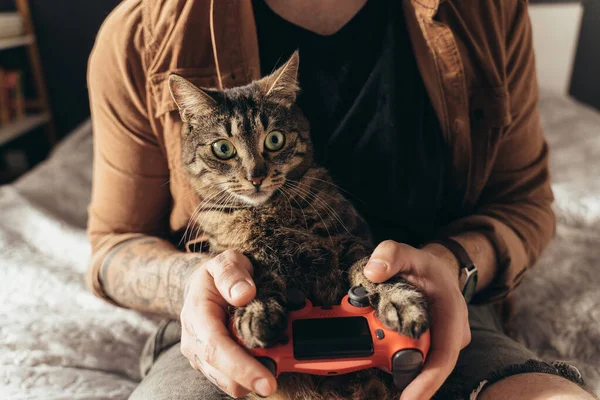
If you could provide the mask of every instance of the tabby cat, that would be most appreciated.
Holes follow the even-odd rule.
[[[422,293],[400,278],[380,284],[372,284],[363,276],[363,269],[373,248],[365,222],[333,183],[325,169],[314,164],[308,122],[295,102],[299,89],[297,81],[299,57],[296,51],[287,63],[270,75],[248,85],[224,90],[201,89],[179,76],[171,74],[169,82],[172,95],[179,109],[182,121],[182,160],[194,189],[202,199],[191,219],[193,226],[187,233],[198,232],[207,238],[210,253],[217,254],[231,248],[244,253],[253,263],[257,294],[252,302],[233,311],[233,323],[247,347],[269,347],[281,341],[286,324],[286,288],[298,288],[316,305],[338,304],[351,285],[363,285],[370,291],[372,304],[384,324],[406,336],[419,337],[429,326],[426,302]],[[295,374],[282,374],[278,380],[278,393],[271,398],[304,400],[325,399],[374,399],[399,398],[389,375],[375,369],[334,377],[323,377]]]

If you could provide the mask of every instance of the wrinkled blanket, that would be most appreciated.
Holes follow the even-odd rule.
[[[92,150],[90,124],[86,123],[67,138],[46,162],[12,185],[0,187],[0,399],[126,399],[139,380],[138,355],[155,322],[133,311],[118,309],[95,298],[86,290],[83,279],[89,258],[89,247],[85,234],[86,209],[90,196]],[[516,339],[526,344],[547,360],[567,360],[580,369],[593,389],[600,395],[600,236],[600,114],[569,99],[544,94],[540,106],[547,137],[552,151],[551,161],[556,199],[555,208],[559,222],[556,236],[538,264],[529,274],[517,293],[519,307],[514,322]]]

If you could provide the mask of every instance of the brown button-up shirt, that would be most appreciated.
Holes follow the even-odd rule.
[[[101,28],[90,60],[88,77],[95,145],[92,201],[89,208],[89,232],[93,253],[88,280],[96,295],[105,297],[98,276],[100,266],[110,249],[134,235],[169,236],[185,227],[199,199],[191,189],[180,161],[180,118],[169,92],[167,78],[170,73],[176,73],[203,87],[238,86],[260,77],[258,45],[251,0],[124,0],[112,13]],[[486,293],[489,300],[501,299],[518,284],[553,235],[555,225],[548,168],[548,149],[542,133],[537,107],[537,88],[531,30],[526,0],[485,0],[473,2],[454,0],[403,0],[406,22],[422,77],[451,152],[452,167],[448,184],[462,192],[461,218],[442,229],[439,235],[452,235],[474,230],[485,233],[495,247],[499,265],[498,275]]]

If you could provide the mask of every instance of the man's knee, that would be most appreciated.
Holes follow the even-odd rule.
[[[477,400],[497,400],[512,399],[516,400],[520,399],[535,400],[593,400],[596,398],[587,392],[578,385],[560,376],[544,373],[523,373],[502,379],[487,387],[478,395]]]

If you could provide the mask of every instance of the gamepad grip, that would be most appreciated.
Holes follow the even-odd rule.
[[[395,386],[402,391],[419,373],[428,353],[430,341],[429,330],[418,339],[407,337],[385,327],[376,316],[368,301],[368,292],[362,287],[352,287],[338,306],[313,307],[310,301],[297,292],[288,293],[288,301],[290,308],[288,325],[286,333],[289,340],[285,343],[266,349],[261,348],[249,349],[250,353],[277,377],[281,372],[293,372],[320,375],[332,375],[343,374],[376,367],[392,374]],[[335,318],[342,318],[356,322],[357,318],[363,326],[360,340],[353,338],[348,339],[348,332],[341,332],[344,337],[338,341],[334,338],[327,342],[335,347],[341,342],[348,343],[348,352],[343,352],[331,357],[301,353],[301,340],[309,344],[308,348],[318,341],[319,332],[315,332],[315,337],[299,338],[293,327],[296,321],[302,321],[297,324],[319,322],[331,322],[322,326],[333,327],[344,326],[343,319],[330,321]],[[359,347],[363,347],[371,341],[370,351],[352,352],[354,346],[361,342]],[[230,329],[239,343],[243,344],[236,334],[235,328],[232,324]],[[304,336],[312,334],[310,329]]]

